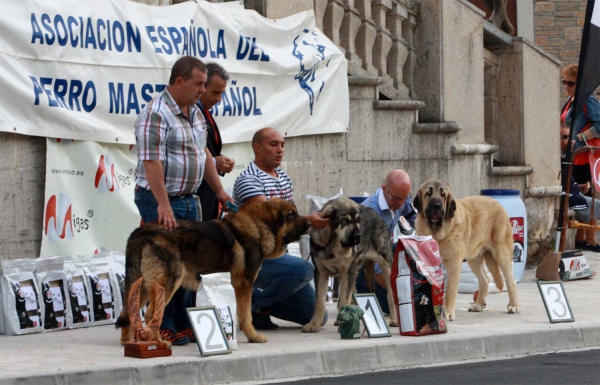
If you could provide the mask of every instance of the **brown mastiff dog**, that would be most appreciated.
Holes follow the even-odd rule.
[[[447,269],[448,277],[446,296],[446,310],[449,320],[456,320],[455,307],[462,262],[465,258],[479,282],[479,294],[475,303],[469,307],[469,311],[481,312],[485,308],[489,285],[489,281],[484,271],[484,259],[499,291],[503,289],[503,274],[509,294],[508,313],[520,313],[520,305],[518,301],[516,284],[512,274],[513,238],[508,215],[500,203],[491,198],[483,196],[472,196],[457,200],[453,199],[450,189],[444,182],[437,180],[429,180],[422,184],[412,205],[419,211],[415,224],[418,235],[431,235],[438,243],[442,260]]]
[[[178,227],[170,232],[154,221],[135,230],[128,239],[126,254],[125,298],[129,298],[130,286],[141,277],[143,281],[140,297],[140,308],[149,302],[145,317],[147,321],[152,320],[155,309],[153,288],[155,281],[165,289],[165,303],[169,302],[172,296],[180,286],[196,291],[200,282],[200,275],[221,272],[230,272],[232,285],[235,291],[239,323],[249,342],[266,342],[268,338],[256,332],[252,324],[251,309],[251,297],[252,287],[263,259],[279,257],[284,254],[287,244],[298,240],[310,227],[310,223],[298,214],[294,204],[280,199],[272,199],[265,202],[255,203],[242,208],[238,213],[229,214],[223,219],[218,219],[207,222],[178,221]],[[126,305],[114,326],[122,328],[121,340],[123,344],[132,338],[129,316]]]

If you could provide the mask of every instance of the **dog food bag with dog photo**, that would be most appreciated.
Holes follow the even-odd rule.
[[[64,269],[67,282],[67,290],[66,294],[68,299],[67,314],[67,327],[71,329],[74,328],[88,327],[93,325],[90,310],[90,289],[88,284],[84,267],[89,262],[89,257],[77,255],[64,258]]]
[[[36,260],[32,259],[22,259],[18,260],[2,260],[2,275],[0,278],[1,303],[2,310],[0,313],[3,317],[3,334],[12,335],[17,335],[34,333],[43,331],[43,322],[42,318],[43,308],[39,295],[40,291],[35,278]]]
[[[408,236],[399,238],[394,257],[391,274],[391,281],[395,304],[397,306],[400,319],[400,335],[417,336],[432,334],[447,333],[444,303],[444,284],[443,267],[440,256],[438,244],[431,236],[424,237],[420,236]]]
[[[43,316],[44,322],[44,331],[48,332],[66,329],[66,318],[67,300],[65,295],[66,277],[64,273],[64,262],[62,257],[51,257],[37,260],[36,276],[38,284],[41,289],[41,296],[44,306]]]
[[[86,276],[90,285],[91,292],[91,304],[93,321],[94,325],[98,325],[111,324],[115,322],[115,306],[114,293],[115,291],[109,270],[108,261],[103,253],[93,256],[85,267]]]

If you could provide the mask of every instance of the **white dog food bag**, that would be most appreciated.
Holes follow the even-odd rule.
[[[84,268],[86,274],[86,278],[90,286],[91,312],[94,325],[98,325],[111,324],[115,322],[115,291],[109,268],[109,264],[105,254],[100,254],[91,256]]]
[[[112,281],[114,284],[115,312],[115,316],[118,317],[127,302],[124,291],[125,291],[125,256],[124,251],[114,251],[103,254],[108,262],[109,271]],[[102,259],[102,253],[96,256]]]
[[[0,313],[4,318],[3,325],[3,333],[9,335],[14,335],[29,334],[43,331],[43,323],[41,315],[43,311],[43,304],[41,303],[39,295],[40,291],[35,278],[36,259],[20,259],[18,260],[2,260],[2,275],[0,279],[1,303],[2,310]]]
[[[88,327],[93,325],[90,309],[90,289],[84,267],[90,258],[86,256],[77,255],[64,258],[64,268],[67,284],[67,290],[66,294],[68,298],[67,317],[67,328],[75,328]]]
[[[68,307],[66,293],[66,277],[64,273],[64,261],[62,257],[53,257],[36,260],[36,276],[38,284],[41,289],[41,300],[44,304],[43,317],[44,331],[48,332],[66,329],[66,314]]]
[[[202,276],[202,280],[197,293],[196,301],[198,306],[216,306],[220,316],[228,342],[232,350],[237,350],[237,304],[234,290],[231,284],[230,273],[217,273]]]

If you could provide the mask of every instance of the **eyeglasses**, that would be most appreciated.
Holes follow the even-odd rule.
[[[576,85],[576,82],[572,81],[567,81],[563,79],[561,79],[561,81],[563,85],[567,85],[568,87],[572,87]]]
[[[403,202],[410,198],[410,194],[407,196],[403,198],[390,194],[387,190],[386,193],[388,196],[390,200],[390,201],[395,202]]]
[[[569,136],[567,135],[562,135],[562,139],[565,140],[569,138]]]

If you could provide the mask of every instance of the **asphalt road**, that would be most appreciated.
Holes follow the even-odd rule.
[[[394,384],[427,385],[431,384],[454,385],[566,385],[574,384],[581,385],[600,385],[600,350],[587,350],[582,351],[541,355],[511,359],[452,365],[369,373],[339,377],[323,377],[292,382],[286,382],[277,384],[314,385],[364,385],[375,384],[379,385]]]

